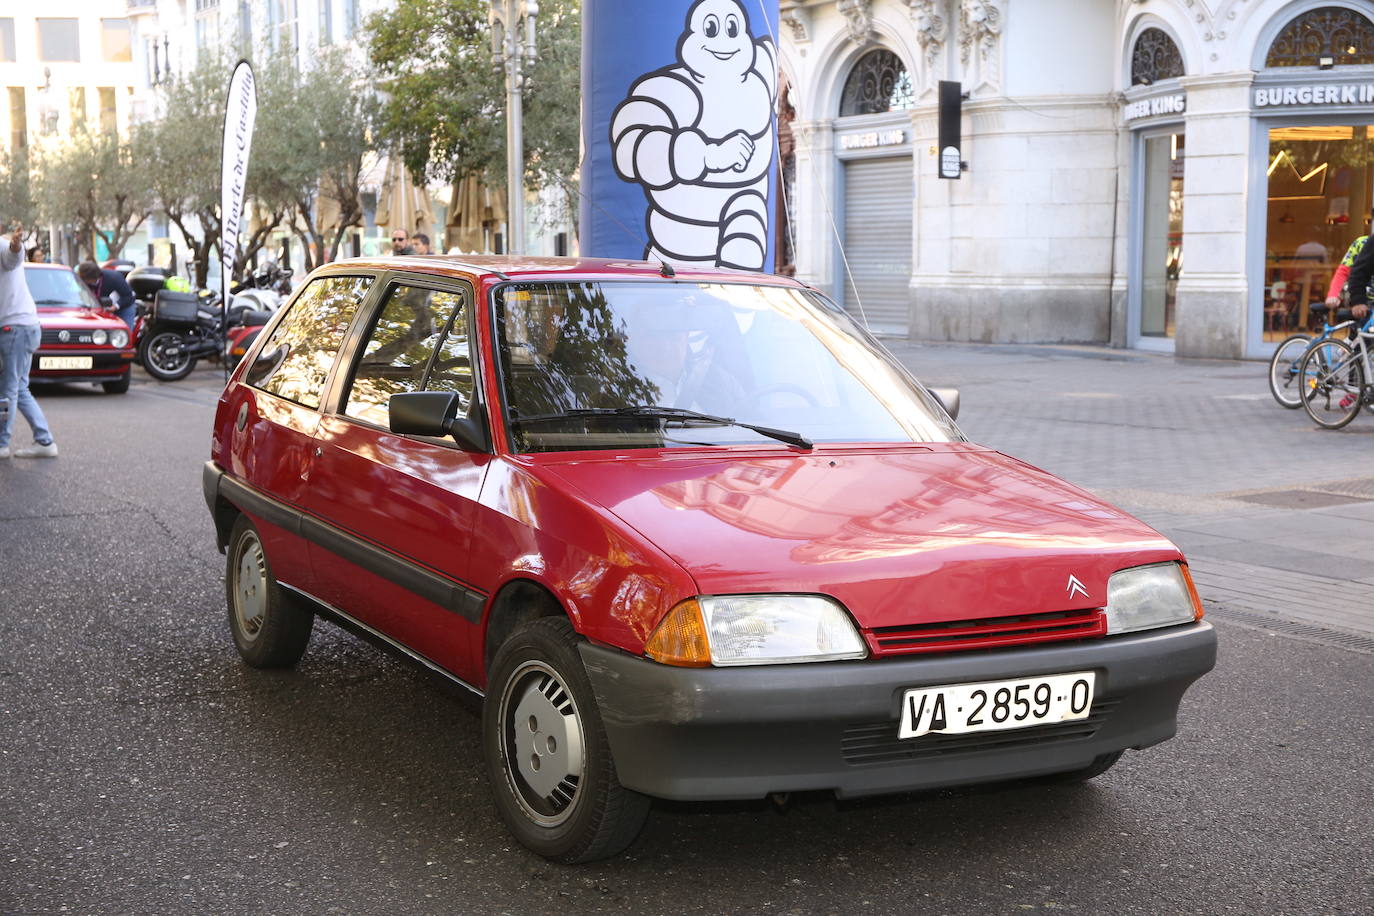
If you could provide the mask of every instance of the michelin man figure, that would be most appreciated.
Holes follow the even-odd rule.
[[[648,200],[646,259],[662,260],[682,266],[718,266],[762,270],[768,247],[768,180],[773,161],[777,79],[777,52],[770,37],[753,38],[747,14],[740,0],[698,0],[688,12],[685,30],[677,44],[677,63],[639,77],[612,117],[611,136],[616,171],[622,179],[642,185]]]

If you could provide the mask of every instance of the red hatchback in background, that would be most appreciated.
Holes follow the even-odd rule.
[[[492,791],[507,825],[526,847],[565,863],[613,855],[635,839],[654,797],[685,800],[742,799],[813,789],[849,796],[1039,776],[1085,781],[1107,770],[1122,754],[1172,737],[1183,692],[1215,664],[1216,642],[1179,549],[1144,523],[1037,468],[964,439],[944,405],[957,410],[957,395],[933,396],[824,296],[787,278],[722,271],[680,271],[633,261],[411,258],[333,263],[312,275],[251,348],[220,398],[203,485],[226,562],[229,627],[242,658],[259,668],[296,664],[320,615],[426,666],[484,697],[483,744]]]
[[[106,393],[120,394],[128,391],[135,353],[128,327],[110,312],[103,309],[68,266],[48,263],[25,263],[24,268],[25,281],[35,301],[42,332],[40,347],[34,354],[30,375],[31,381],[41,383],[88,382],[101,384]]]

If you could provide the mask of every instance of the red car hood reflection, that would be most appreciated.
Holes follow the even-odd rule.
[[[1104,606],[1108,576],[1120,568],[1182,558],[1176,547],[1142,522],[1041,470],[979,446],[952,444],[874,449],[823,449],[811,454],[654,454],[641,457],[535,459],[542,470],[600,503],[658,545],[693,576],[701,593],[796,592],[829,594],[841,600],[866,628]],[[1070,575],[1088,591],[1070,594]]]
[[[89,326],[93,330],[99,327],[109,329],[126,327],[122,321],[112,315],[86,308],[71,307],[37,306],[40,323],[45,326],[58,327],[66,325]]]

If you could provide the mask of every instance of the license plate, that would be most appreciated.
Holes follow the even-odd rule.
[[[39,358],[39,370],[72,370],[91,369],[93,365],[93,358],[89,356],[73,357],[43,356]]]
[[[903,695],[898,738],[914,738],[934,732],[950,734],[1013,729],[1086,718],[1092,705],[1095,683],[1094,672],[1079,672],[1024,679],[949,685],[909,689]]]

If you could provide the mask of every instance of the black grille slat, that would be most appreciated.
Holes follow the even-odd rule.
[[[1119,700],[1105,700],[1095,703],[1089,716],[1085,719],[1049,724],[1028,728],[955,735],[933,734],[914,739],[897,739],[898,722],[894,720],[878,723],[864,723],[847,726],[841,741],[841,754],[849,765],[866,765],[915,760],[967,753],[976,753],[1085,739],[1093,736],[1118,704]]]
[[[41,345],[53,346],[58,345],[92,345],[92,332],[87,330],[57,329],[46,329],[42,329]],[[63,341],[59,335],[65,330],[68,335],[69,340]]]

